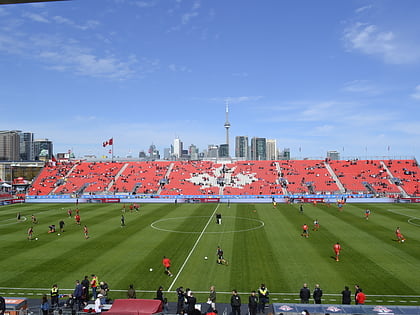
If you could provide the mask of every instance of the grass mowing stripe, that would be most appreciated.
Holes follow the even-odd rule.
[[[215,208],[212,214],[204,227],[201,232],[193,246],[186,257],[184,262],[181,266],[172,282],[167,290],[170,291],[187,263],[202,237],[205,231],[210,223],[214,218],[214,216],[216,212],[219,207],[219,203]]]
[[[228,299],[234,284],[240,292],[248,292],[265,282],[272,293],[285,291],[297,297],[303,281],[307,281],[311,287],[318,281],[326,294],[340,293],[344,285],[360,284],[369,297],[373,294],[388,293],[408,294],[420,292],[419,284],[414,280],[420,265],[420,238],[417,227],[407,222],[408,217],[387,211],[391,206],[387,204],[346,204],[342,213],[334,206],[304,204],[304,215],[299,214],[298,205],[279,205],[274,210],[271,204],[231,204],[230,208],[222,203],[218,209],[226,219],[221,226],[210,224],[203,235],[175,284],[191,287],[195,292],[202,292],[204,299],[209,285],[215,284],[218,292],[228,292],[221,300]],[[136,289],[147,292],[144,297],[153,297],[154,290],[161,284],[168,289],[173,279],[166,276],[161,265],[162,256],[166,255],[172,259],[174,272],[181,266],[198,237],[191,234],[182,234],[154,230],[150,227],[151,223],[163,218],[179,218],[170,223],[172,228],[201,233],[215,205],[203,204],[141,204],[140,214],[126,212],[127,227],[120,228],[121,205],[81,204],[82,224],[86,222],[91,231],[92,238],[85,242],[81,229],[71,221],[67,224],[67,206],[46,204],[31,204],[22,214],[28,217],[35,212],[41,221],[34,233],[40,233],[40,242],[31,242],[26,240],[27,221],[4,226],[0,223],[0,264],[2,271],[0,285],[24,287],[50,287],[56,278],[60,287],[72,287],[76,279],[93,272],[111,285],[112,298],[121,297],[129,284],[134,282]],[[65,217],[67,231],[61,237],[47,234],[48,222],[57,224],[60,217]],[[312,227],[312,221],[316,218],[320,219],[321,229],[317,232],[311,232],[309,240],[300,237],[302,223],[306,223]],[[227,267],[215,264],[215,247],[221,244],[231,265]],[[1,218],[14,220],[21,205],[1,207]],[[332,258],[332,246],[337,240],[343,243],[342,261],[337,264]],[[399,224],[408,240],[403,245],[393,241],[395,228]],[[260,229],[244,232],[227,232],[240,228],[246,231],[254,222],[247,219],[260,219],[266,223]],[[401,209],[402,213],[419,211],[419,205],[393,204],[392,209]],[[369,220],[364,220],[363,215],[366,206],[373,211]],[[170,300],[177,300],[172,292],[167,294]],[[271,259],[275,262],[271,264],[265,263]],[[148,271],[149,267],[154,268],[153,272]],[[405,298],[391,298],[397,301]],[[244,248],[242,253],[236,248]]]

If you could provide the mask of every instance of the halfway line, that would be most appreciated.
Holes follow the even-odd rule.
[[[198,244],[206,229],[212,220],[214,215],[216,212],[220,204],[219,203],[210,217],[207,223],[201,232],[199,236],[191,250],[188,255],[171,284],[168,289],[168,293],[172,288],[183,269],[188,261],[193,252]]]

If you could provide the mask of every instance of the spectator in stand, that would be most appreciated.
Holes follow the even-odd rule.
[[[103,296],[102,300],[102,304],[108,303],[108,297],[109,287],[107,283],[101,280],[99,288],[100,292]]]
[[[4,314],[6,310],[6,304],[5,300],[1,295],[0,297],[0,315],[4,315]]]
[[[98,294],[95,300],[95,310],[96,314],[101,314],[103,305],[102,306],[101,299],[102,298],[103,298],[102,294]]]
[[[342,296],[342,304],[351,304],[351,291],[350,291],[348,286],[345,286],[344,290],[341,292]]]
[[[50,306],[48,302],[47,296],[45,295],[43,295],[42,300],[40,307],[41,310],[43,315],[47,315],[49,314]]]
[[[306,304],[310,303],[309,302],[310,295],[311,295],[306,283],[304,283],[304,284],[300,291],[300,295],[301,303]]]

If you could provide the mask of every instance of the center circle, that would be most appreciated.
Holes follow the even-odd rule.
[[[191,216],[187,217],[179,217],[162,219],[155,221],[150,224],[152,228],[160,231],[177,233],[196,234],[206,234],[229,233],[245,232],[255,230],[264,227],[264,223],[262,220],[249,218],[229,216],[223,216],[222,220],[222,224],[216,224],[215,220],[213,224],[209,224],[204,232],[202,230],[198,231],[194,231],[193,229],[202,226],[203,228],[210,218],[207,216]],[[224,226],[232,226],[230,222],[236,220],[240,220],[238,229],[228,230],[224,230]],[[187,225],[183,224],[185,221],[189,223]]]

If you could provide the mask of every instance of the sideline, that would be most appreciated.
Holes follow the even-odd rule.
[[[212,221],[215,214],[220,205],[220,203],[219,203],[211,215],[207,223],[204,227],[196,241],[194,245],[190,251],[187,257],[179,270],[173,280],[167,291],[170,292],[173,286],[177,280],[179,276],[183,270],[188,261],[198,244],[205,232],[205,231],[210,223]]]

